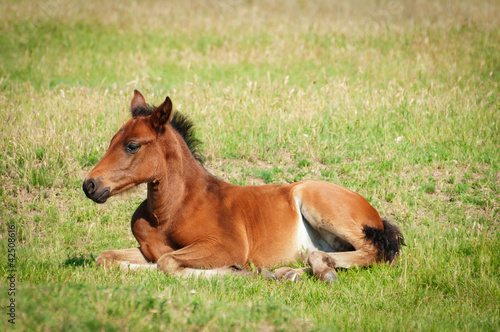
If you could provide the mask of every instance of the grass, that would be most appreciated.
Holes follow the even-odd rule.
[[[5,1],[0,4],[0,178],[1,219],[0,232],[2,292],[8,293],[8,225],[16,225],[16,325],[11,325],[4,314],[0,325],[9,330],[283,330],[292,328],[306,330],[496,330],[500,324],[500,232],[500,144],[499,125],[500,38],[499,5],[494,1],[445,1],[257,2],[131,2],[54,0],[45,2]],[[169,94],[176,108],[193,118],[204,146],[207,169],[218,177],[237,184],[285,183],[311,178],[328,180],[359,192],[385,216],[391,216],[401,227],[408,242],[396,268],[383,266],[339,272],[340,281],[333,288],[307,276],[300,285],[227,277],[213,280],[179,279],[153,272],[128,273],[96,269],[95,260],[101,251],[136,246],[128,225],[132,213],[144,197],[143,186],[96,206],[80,190],[82,180],[103,154],[111,137],[129,116],[127,109],[135,87],[144,93],[148,101],[158,104]]]

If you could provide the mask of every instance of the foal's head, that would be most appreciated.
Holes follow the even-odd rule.
[[[172,112],[172,103],[169,97],[157,108],[147,105],[143,96],[136,89],[131,104],[132,118],[122,126],[112,139],[106,153],[89,174],[83,183],[83,189],[87,197],[98,203],[104,203],[109,197],[141,183],[155,181],[165,170],[166,160],[178,158],[181,153],[180,144],[188,143],[194,156],[199,156],[194,149],[197,142],[193,137],[191,122],[178,113]]]

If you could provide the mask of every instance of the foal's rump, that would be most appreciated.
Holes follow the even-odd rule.
[[[293,195],[300,217],[296,240],[300,251],[310,253],[316,249],[328,253],[335,261],[335,267],[342,267],[347,268],[354,265],[363,266],[368,266],[380,261],[393,262],[398,254],[404,240],[398,227],[386,220],[382,220],[377,211],[360,195],[343,187],[323,181],[310,180],[298,183],[293,189]]]

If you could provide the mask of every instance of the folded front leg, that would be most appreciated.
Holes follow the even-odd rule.
[[[208,239],[198,241],[184,248],[162,255],[158,261],[159,270],[165,273],[171,274],[175,276],[187,277],[192,276],[201,276],[208,277],[227,274],[248,275],[252,275],[252,272],[236,267],[239,266],[244,266],[246,262],[246,258],[228,250],[218,241]]]

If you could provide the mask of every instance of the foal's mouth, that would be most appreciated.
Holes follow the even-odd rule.
[[[91,197],[91,199],[95,202],[100,204],[105,203],[110,196],[110,191],[109,187],[106,187],[102,193],[98,197],[94,198]]]
[[[100,189],[94,179],[88,179],[90,180],[85,180],[83,183],[82,188],[87,197],[89,198],[95,202],[100,204],[105,203],[110,196],[110,187],[107,187]]]

